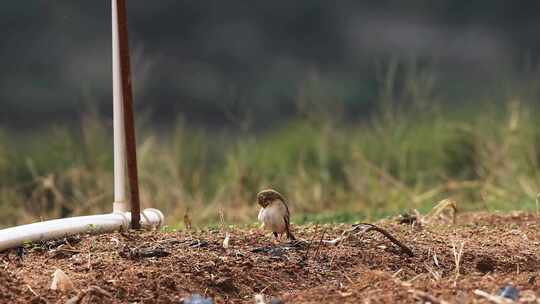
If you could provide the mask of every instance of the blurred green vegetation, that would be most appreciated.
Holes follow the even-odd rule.
[[[515,93],[502,104],[488,98],[473,105],[442,103],[431,97],[430,85],[416,78],[397,95],[395,86],[388,78],[382,85],[376,113],[359,122],[344,121],[339,100],[326,104],[319,99],[326,97],[314,87],[299,97],[298,106],[301,115],[276,128],[257,133],[246,128],[235,132],[224,130],[218,132],[187,126],[180,118],[175,129],[167,133],[139,126],[138,153],[140,170],[141,200],[145,206],[157,207],[164,212],[170,225],[181,228],[185,213],[199,226],[218,223],[220,210],[229,224],[250,223],[256,219],[255,194],[261,189],[271,187],[283,192],[290,202],[294,222],[349,222],[374,219],[414,209],[425,213],[440,200],[449,197],[457,201],[461,210],[533,210],[540,187],[540,129],[537,122],[538,110],[531,95]],[[96,111],[88,111],[77,128],[57,126],[25,133],[0,131],[0,226],[6,226],[57,217],[110,211],[113,198],[112,132]]]

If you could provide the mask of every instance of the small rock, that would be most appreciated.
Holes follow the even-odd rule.
[[[192,294],[192,295],[188,297],[183,299],[180,303],[185,304],[213,304],[213,300],[210,298],[205,298],[198,294]]]
[[[506,285],[498,290],[497,292],[497,296],[513,300],[513,301],[517,301],[519,297],[519,290],[518,290],[514,287],[511,285]]]
[[[277,298],[272,298],[270,304],[284,304],[284,303],[281,299]]]
[[[223,277],[225,278],[220,278],[215,281],[212,285],[213,285],[221,289],[222,291],[227,292],[237,292],[238,290],[236,286],[235,286],[232,278],[228,277]]]

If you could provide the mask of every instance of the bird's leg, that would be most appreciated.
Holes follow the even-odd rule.
[[[277,232],[273,232],[273,234],[275,238],[273,241],[274,246],[277,246],[279,243],[279,236]]]

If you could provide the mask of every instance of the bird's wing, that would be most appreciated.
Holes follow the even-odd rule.
[[[281,202],[283,205],[285,209],[285,213],[284,217],[287,228],[289,225],[290,213],[287,202],[285,200],[278,192],[277,196],[277,200]]]
[[[295,240],[295,238],[290,231],[290,212],[287,203],[283,200],[281,200],[285,208],[285,214],[283,218],[284,218],[285,225],[287,236],[290,239]]]

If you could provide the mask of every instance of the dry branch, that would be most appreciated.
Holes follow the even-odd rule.
[[[98,286],[94,285],[92,285],[87,288],[87,289],[80,292],[75,296],[69,299],[64,303],[69,304],[77,304],[81,303],[84,298],[90,293],[92,293],[92,292],[101,296],[109,298],[113,298],[113,295],[107,291]]]
[[[413,251],[408,247],[398,240],[387,231],[384,229],[372,224],[366,223],[361,223],[359,224],[353,225],[353,228],[345,231],[342,234],[342,236],[330,241],[324,241],[324,243],[331,245],[336,245],[342,242],[350,237],[353,233],[356,235],[360,235],[371,231],[375,231],[380,233],[390,240],[394,244],[401,248],[401,250],[413,258],[414,254]]]

